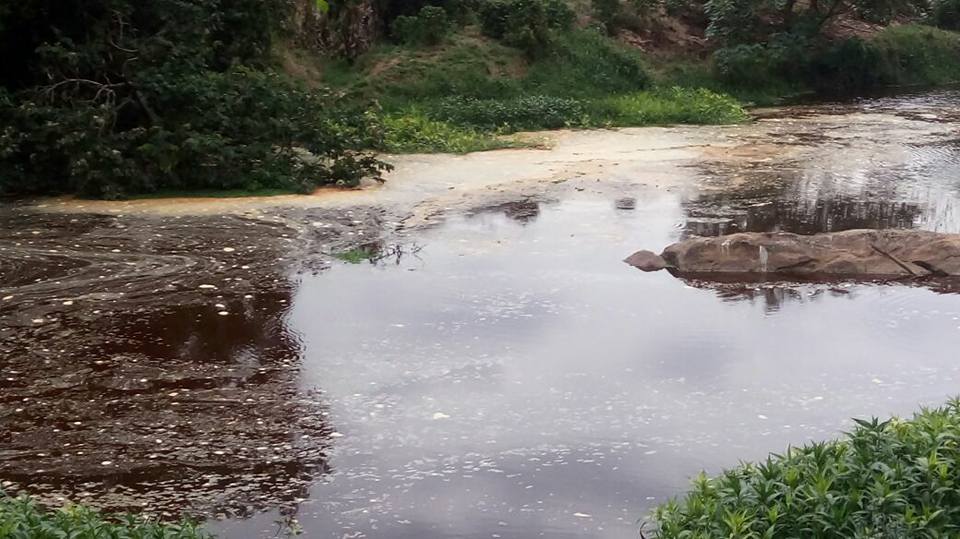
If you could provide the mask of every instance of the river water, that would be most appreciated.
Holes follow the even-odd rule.
[[[818,231],[896,227],[960,233],[960,93],[941,91],[839,104],[821,104],[758,112],[758,121],[748,126],[570,134],[551,152],[501,152],[464,158],[416,157],[401,162],[392,190],[319,204],[314,199],[291,201],[287,209],[245,208],[239,217],[136,215],[136,207],[48,213],[17,206],[5,224],[3,365],[8,384],[0,393],[0,478],[50,499],[72,498],[96,505],[213,516],[208,525],[223,537],[259,538],[301,529],[305,537],[635,537],[653,506],[681,493],[700,469],[712,472],[797,444],[840,436],[854,417],[902,415],[960,393],[960,295],[952,282],[928,286],[846,282],[703,283],[638,272],[621,261],[636,249],[659,249],[683,237],[749,230]],[[276,261],[322,251],[346,237],[375,236],[369,261],[286,265]],[[100,282],[105,268],[124,273],[116,284],[90,292]],[[139,255],[105,265],[96,252]],[[151,289],[132,284],[142,273],[158,279]],[[471,177],[501,177],[470,191]],[[64,309],[66,303],[101,305],[95,311]],[[137,300],[109,295],[125,285]],[[433,189],[432,199],[413,202],[415,193]],[[22,263],[24,255],[45,257],[42,265]]]

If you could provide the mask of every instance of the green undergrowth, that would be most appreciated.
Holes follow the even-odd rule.
[[[960,537],[960,401],[954,400],[942,408],[922,410],[909,420],[856,420],[856,428],[842,440],[791,448],[781,455],[773,455],[759,463],[746,463],[712,478],[700,474],[685,498],[662,505],[654,512],[660,539],[754,538],[808,537],[813,538],[943,538]]]
[[[434,152],[461,153],[530,145],[505,136],[516,132],[563,128],[595,128],[685,123],[696,124],[737,123],[748,118],[736,100],[720,93],[703,89],[657,86],[641,53],[588,28],[553,34],[548,52],[532,59],[520,50],[481,35],[475,27],[468,27],[433,47],[381,44],[351,63],[333,61],[324,68],[324,82],[362,99],[377,99],[384,111],[385,137],[383,149],[391,153]]]
[[[885,83],[903,85],[934,85],[960,82],[960,33],[921,25],[902,25],[889,27],[876,36],[874,43],[883,59],[882,70]]]
[[[421,153],[436,152],[461,154],[465,153],[527,146],[524,144],[493,132],[487,132],[428,118],[418,111],[412,110],[401,114],[393,114],[385,117],[385,151],[392,153]]]
[[[176,524],[162,524],[127,515],[109,519],[95,510],[80,506],[69,506],[55,511],[46,511],[28,497],[11,498],[0,492],[0,538],[9,539],[205,539],[213,537],[197,526],[187,522]]]

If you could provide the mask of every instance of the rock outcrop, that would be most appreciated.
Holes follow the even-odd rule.
[[[930,276],[960,276],[960,234],[948,234],[911,230],[853,230],[804,236],[790,233],[743,233],[717,237],[693,238],[676,243],[666,248],[657,260],[651,258],[652,253],[642,250],[625,261],[645,271],[654,271],[665,267],[678,274],[759,274],[775,276],[816,275],[843,277],[875,277],[896,278]]]

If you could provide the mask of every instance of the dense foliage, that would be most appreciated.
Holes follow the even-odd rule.
[[[138,2],[131,0],[98,0],[84,1],[28,0],[3,6],[0,17],[0,52],[6,61],[0,77],[0,193],[77,192],[102,198],[162,189],[212,189],[277,187],[304,190],[323,183],[355,184],[363,175],[376,175],[384,166],[361,150],[376,145],[381,132],[373,116],[327,92],[309,90],[265,69],[274,33],[280,31],[288,5],[285,0],[161,0]]]
[[[478,15],[482,31],[486,35],[522,49],[531,57],[539,57],[551,52],[552,30],[568,30],[574,22],[575,14],[564,0],[484,0],[479,6]]]
[[[885,85],[912,84],[940,84],[960,80],[960,35],[920,25],[900,25],[887,28],[871,39],[850,38],[838,41],[825,41],[799,36],[778,36],[765,43],[743,44],[717,50],[714,63],[721,78],[733,84],[742,84],[746,81],[755,87],[774,86],[781,84],[802,84],[825,93],[854,93]]]
[[[743,465],[714,478],[702,475],[694,481],[692,490],[684,500],[671,502],[659,507],[655,514],[661,539],[686,538],[740,538],[809,537],[845,539],[852,538],[922,538],[955,537],[960,533],[960,429],[960,401],[955,400],[942,408],[922,411],[911,420],[857,421],[856,429],[844,440],[792,448],[761,463]]]
[[[424,6],[417,15],[412,16],[402,15],[393,20],[391,27],[393,37],[400,43],[412,45],[427,45],[432,46],[441,43],[450,31],[451,27],[448,13],[442,8],[435,6]]]
[[[212,537],[190,523],[174,524],[162,524],[151,522],[131,516],[118,517],[115,521],[109,521],[95,511],[81,506],[71,506],[55,511],[43,511],[37,504],[27,497],[11,498],[0,492],[0,537],[7,539],[205,539]]]

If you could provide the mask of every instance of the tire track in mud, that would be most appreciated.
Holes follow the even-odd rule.
[[[218,514],[247,515],[263,507],[291,506],[306,495],[310,483],[328,471],[326,457],[334,427],[328,424],[322,394],[298,387],[301,343],[284,325],[299,271],[320,271],[329,264],[330,254],[380,237],[383,213],[375,209],[323,210],[273,208],[242,215],[169,217],[39,213],[27,207],[7,205],[0,208],[0,483],[5,490],[27,492],[56,507],[68,500],[111,510],[144,512],[174,519],[185,513],[203,517]]]

